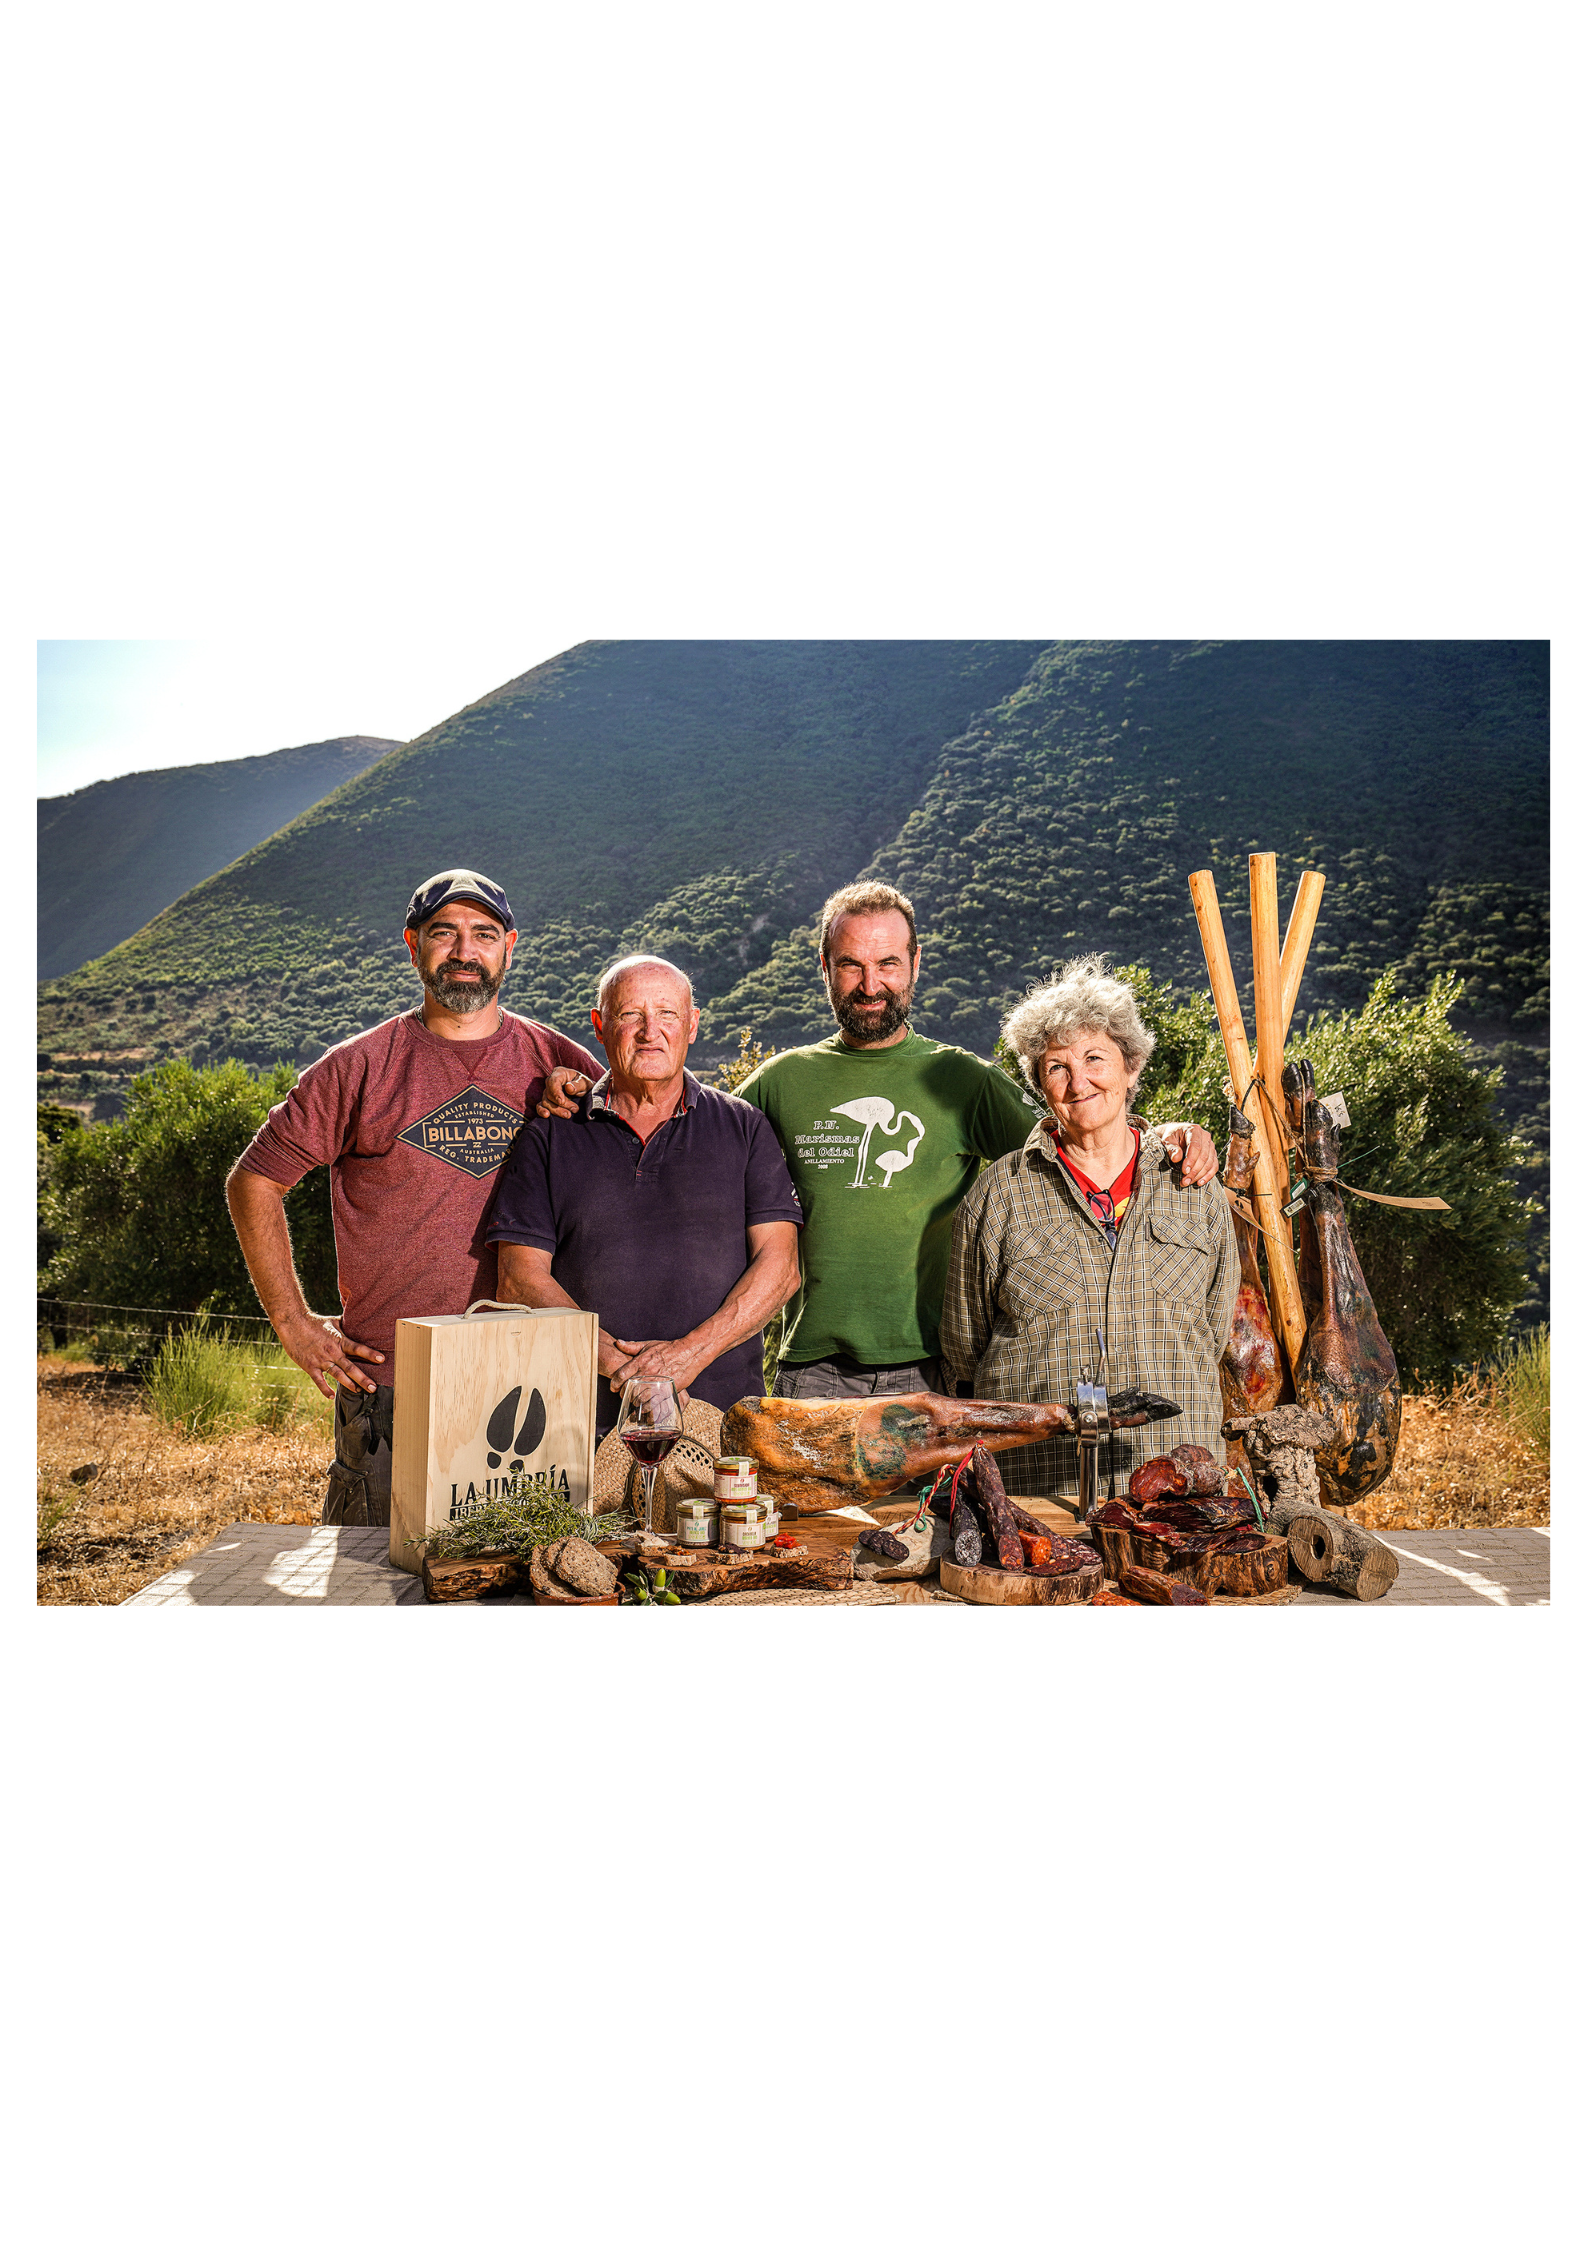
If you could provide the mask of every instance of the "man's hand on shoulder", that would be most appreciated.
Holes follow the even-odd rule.
[[[577,1102],[590,1087],[590,1079],[578,1070],[555,1066],[549,1073],[542,1096],[536,1107],[536,1116],[563,1119],[572,1117],[577,1111]]]
[[[383,1354],[346,1337],[333,1320],[311,1316],[277,1325],[278,1338],[289,1357],[307,1373],[322,1394],[332,1398],[340,1385],[373,1393],[377,1383],[353,1361],[355,1357],[377,1365],[385,1362]]]
[[[1169,1160],[1175,1167],[1175,1188],[1203,1185],[1218,1176],[1219,1164],[1216,1146],[1210,1134],[1200,1126],[1182,1121],[1160,1126]]]

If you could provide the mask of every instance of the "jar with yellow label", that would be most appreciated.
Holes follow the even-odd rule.
[[[723,1503],[720,1508],[720,1534],[722,1547],[726,1550],[753,1551],[765,1546],[767,1507],[760,1501],[752,1500],[740,1503]]]
[[[720,1507],[714,1499],[700,1497],[680,1500],[676,1507],[677,1534],[680,1545],[686,1548],[712,1548],[718,1544]]]

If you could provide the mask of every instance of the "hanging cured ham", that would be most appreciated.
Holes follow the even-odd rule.
[[[1231,1106],[1229,1142],[1223,1177],[1235,1209],[1235,1229],[1240,1262],[1240,1280],[1230,1338],[1220,1361],[1219,1372],[1226,1418],[1266,1413],[1278,1404],[1284,1384],[1284,1369],[1258,1267],[1256,1253],[1257,1228],[1251,1189],[1256,1167],[1255,1125],[1237,1108]]]
[[[1400,1426],[1401,1397],[1396,1360],[1380,1324],[1349,1233],[1337,1179],[1339,1130],[1335,1119],[1316,1098],[1312,1066],[1305,1061],[1284,1066],[1282,1081],[1290,1129],[1303,1148],[1308,1195],[1298,1221],[1300,1240],[1299,1272],[1308,1328],[1295,1375],[1296,1402],[1328,1420],[1333,1439],[1315,1458],[1324,1502],[1343,1508],[1378,1488],[1392,1469]]]

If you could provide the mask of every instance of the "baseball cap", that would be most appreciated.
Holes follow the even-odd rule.
[[[469,898],[482,904],[499,919],[508,931],[515,928],[514,915],[504,891],[498,884],[469,869],[455,868],[437,874],[414,891],[404,924],[410,930],[419,927],[445,904]]]

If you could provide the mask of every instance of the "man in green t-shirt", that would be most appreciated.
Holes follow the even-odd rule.
[[[852,883],[827,899],[821,922],[821,971],[839,1028],[829,1040],[774,1055],[737,1088],[772,1121],[804,1212],[800,1288],[785,1308],[774,1394],[802,1398],[943,1390],[938,1334],[956,1208],[984,1163],[1019,1149],[1045,1110],[997,1065],[915,1033],[907,1020],[921,964],[913,909],[906,895],[884,883]],[[1188,1124],[1170,1124],[1163,1129],[1171,1159],[1183,1160],[1185,1183],[1203,1183],[1217,1174],[1218,1156],[1209,1134]],[[554,1070],[538,1112],[566,1116],[584,1083]]]
[[[739,1095],[765,1112],[781,1142],[804,1213],[801,1288],[785,1308],[775,1394],[800,1398],[942,1389],[938,1334],[956,1208],[983,1165],[1021,1147],[1044,1110],[997,1065],[915,1033],[907,1020],[921,962],[913,912],[907,897],[883,883],[858,883],[829,897],[821,921],[821,969],[838,1027],[832,1038],[769,1058],[739,1088]],[[1208,1134],[1178,1126],[1188,1182],[1216,1174],[1217,1153]]]

